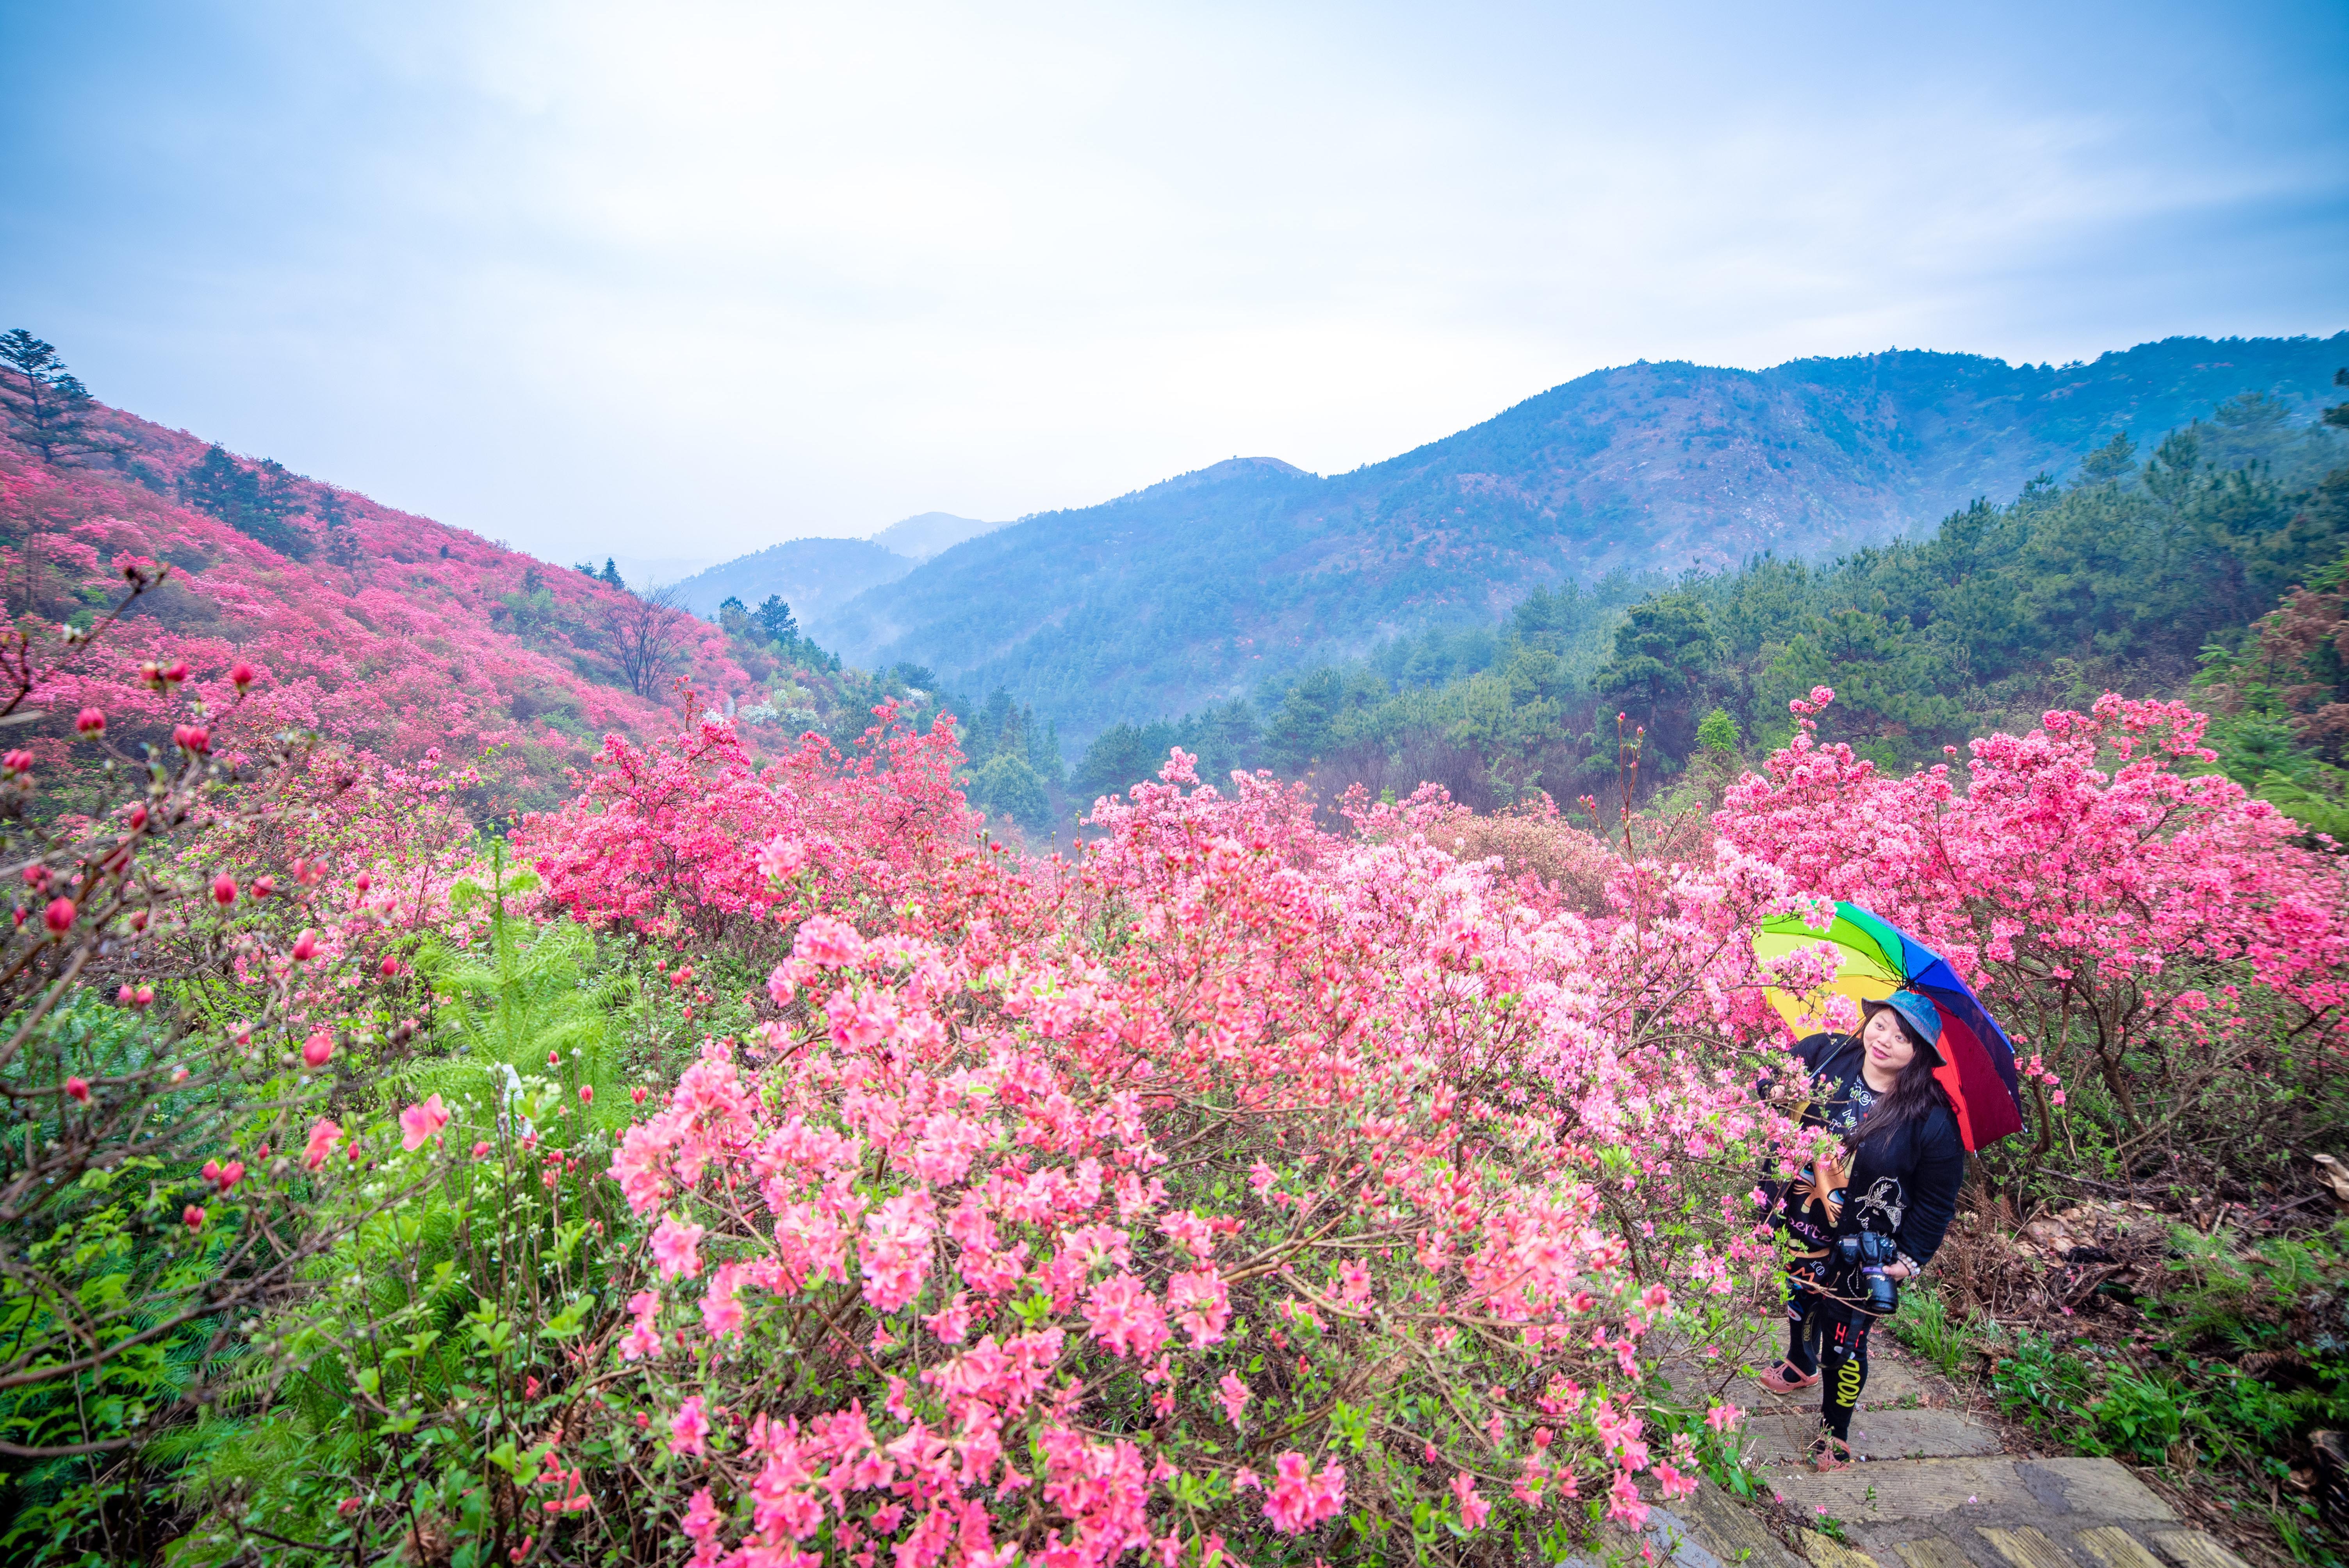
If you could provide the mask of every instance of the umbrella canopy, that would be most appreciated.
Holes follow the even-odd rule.
[[[1766,961],[1825,941],[1838,950],[1838,968],[1826,989],[1862,1002],[1879,1001],[1904,988],[1930,1000],[1943,1025],[1938,1047],[1942,1059],[1933,1074],[1951,1099],[1966,1149],[1977,1151],[2023,1128],[2019,1082],[2013,1044],[1944,958],[1853,903],[1838,902],[1833,924],[1822,933],[1794,914],[1765,920],[1754,938],[1757,956]],[[1817,1032],[1825,1022],[1800,996],[1774,986],[1764,992],[1798,1036]]]

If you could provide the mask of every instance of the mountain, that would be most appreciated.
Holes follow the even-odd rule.
[[[902,660],[931,666],[957,690],[1009,689],[1080,742],[1113,722],[1186,710],[1250,690],[1262,679],[1428,626],[1487,622],[1537,585],[1608,574],[1723,568],[1760,552],[1819,556],[1931,524],[1979,497],[2008,498],[2039,470],[2062,475],[2120,430],[2153,438],[2250,390],[2310,409],[2349,354],[2348,332],[2320,339],[2172,338],[2061,366],[1918,350],[1794,361],[1761,372],[1646,361],[1582,376],[1454,436],[1348,474],[1320,478],[1267,457],[1228,460],[1097,506],[1037,515],[957,545],[896,580],[867,590],[827,623],[842,656],[876,668]]]
[[[677,585],[686,608],[709,618],[730,596],[754,609],[771,594],[782,598],[809,635],[827,644],[831,616],[855,596],[875,586],[895,582],[915,569],[917,561],[869,540],[813,538],[787,542],[717,565],[687,578]]]
[[[307,730],[401,766],[454,769],[468,806],[485,816],[566,798],[565,769],[587,766],[610,732],[643,737],[674,727],[675,710],[630,689],[620,631],[634,601],[595,579],[266,463],[234,457],[193,436],[92,404],[103,459],[53,465],[21,442],[0,435],[0,552],[10,614],[82,628],[120,593],[125,564],[168,565],[169,573],[87,657],[64,656],[30,698],[42,721],[10,733],[39,755],[61,754],[80,707],[101,708],[118,742],[169,744],[160,700],[124,675],[144,659],[188,663],[191,686],[217,706],[216,745],[226,751],[282,728]],[[704,627],[672,648],[655,696],[675,696],[667,675],[683,676],[711,704],[764,693],[721,634]],[[260,678],[239,704],[225,676],[239,660],[255,665]]]
[[[905,519],[867,540],[815,538],[790,541],[709,568],[683,579],[678,585],[686,606],[704,617],[713,616],[726,598],[734,597],[754,609],[771,594],[782,598],[812,637],[826,642],[837,610],[867,589],[898,580],[916,566],[961,542],[1006,525],[933,511]]]
[[[906,518],[874,536],[874,542],[918,562],[926,561],[958,543],[1006,525],[966,518],[941,511],[931,511]]]

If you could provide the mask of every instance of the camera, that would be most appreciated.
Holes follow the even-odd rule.
[[[1836,1241],[1837,1255],[1846,1270],[1856,1274],[1865,1286],[1865,1309],[1876,1317],[1889,1316],[1898,1308],[1896,1284],[1885,1271],[1898,1257],[1893,1237],[1869,1230],[1838,1236]]]

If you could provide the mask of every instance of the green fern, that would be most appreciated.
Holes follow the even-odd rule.
[[[460,948],[435,936],[418,954],[417,968],[441,999],[439,1017],[450,1041],[447,1054],[422,1058],[398,1076],[398,1088],[504,1109],[517,1096],[525,1078],[552,1079],[574,1097],[581,1087],[592,1088],[595,1099],[579,1112],[585,1128],[616,1130],[628,1120],[611,1020],[633,995],[633,985],[624,974],[591,978],[596,957],[593,934],[565,917],[541,926],[515,916],[507,909],[508,897],[536,890],[539,882],[528,870],[508,873],[501,847],[492,845],[491,882],[461,882],[452,892],[452,909],[460,915],[486,903],[490,912],[486,948]]]

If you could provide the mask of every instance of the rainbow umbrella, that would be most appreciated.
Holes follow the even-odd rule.
[[[1904,988],[1930,999],[1941,1019],[1940,1063],[1933,1074],[1950,1096],[1966,1149],[1977,1151],[2023,1128],[2019,1079],[2012,1043],[1946,960],[1878,917],[1849,902],[1837,902],[1833,925],[1820,932],[1795,914],[1764,920],[1754,939],[1756,955],[1764,960],[1781,957],[1805,945],[1826,942],[1837,949],[1840,964],[1826,989],[1860,1002],[1880,1000]],[[1801,996],[1772,985],[1764,993],[1799,1037],[1823,1029],[1825,1018]]]

